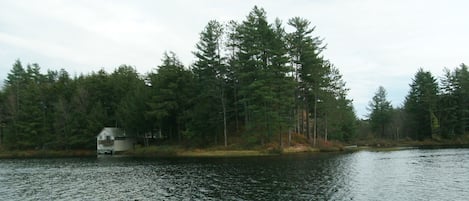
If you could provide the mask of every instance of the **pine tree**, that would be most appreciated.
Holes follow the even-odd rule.
[[[55,147],[63,149],[70,149],[69,142],[69,138],[71,134],[72,129],[71,124],[73,108],[71,106],[71,101],[73,94],[75,91],[75,83],[70,77],[67,71],[61,69],[57,74],[57,80],[53,86],[52,93],[57,95],[52,106],[54,108],[53,117],[53,124],[55,136]]]
[[[222,57],[223,33],[223,27],[218,21],[210,21],[200,35],[200,41],[196,44],[197,51],[193,53],[197,59],[193,66],[193,72],[196,80],[198,94],[195,98],[194,105],[194,110],[192,120],[192,127],[202,142],[206,144],[207,138],[209,136],[214,138],[216,144],[218,137],[218,133],[223,129],[224,144],[226,148],[227,144],[227,96],[226,98],[227,76],[226,59]]]
[[[151,109],[146,113],[157,120],[156,124],[164,136],[172,140],[182,141],[183,131],[186,131],[186,123],[189,117],[187,113],[188,109],[191,108],[191,97],[193,97],[193,76],[191,72],[185,69],[174,53],[164,53],[163,64],[159,66],[156,74],[149,74],[152,90],[151,95],[151,99],[148,103]]]
[[[327,65],[328,72],[323,82],[325,86],[321,88],[321,98],[318,102],[318,114],[317,118],[318,123],[323,124],[322,129],[318,125],[318,132],[322,130],[324,138],[327,143],[328,138],[343,141],[347,141],[351,140],[355,137],[356,117],[351,100],[346,97],[349,90],[345,85],[346,85],[345,81],[343,80],[338,68],[337,68],[328,61],[324,64]]]
[[[142,136],[143,134],[152,132],[152,125],[148,118],[146,118],[145,113],[148,108],[146,102],[149,98],[150,87],[146,86],[145,81],[132,66],[124,65],[120,65],[110,76],[110,80],[114,89],[113,94],[116,100],[114,103],[117,104],[115,110],[117,126],[124,128],[128,135]]]
[[[306,122],[306,125],[297,124],[297,129],[300,133],[305,130],[306,136],[316,145],[318,115],[317,106],[319,100],[325,96],[323,90],[327,85],[327,76],[329,71],[327,63],[320,54],[324,48],[322,45],[322,41],[317,37],[312,37],[311,35],[315,28],[309,28],[310,24],[308,20],[298,17],[294,17],[289,20],[288,24],[296,30],[288,35],[289,52],[292,64],[295,70],[295,74],[294,76],[298,84],[297,86],[296,97],[298,97],[296,115],[297,113],[297,122]],[[310,124],[310,117],[314,118],[314,123],[312,127]]]
[[[45,76],[40,73],[40,68],[38,64],[27,65],[26,69],[22,67],[21,61],[17,60],[14,65],[6,81],[6,93],[7,103],[6,108],[9,117],[8,119],[6,139],[10,147],[18,149],[42,148],[46,142],[46,132],[49,131],[47,122],[46,111],[48,104],[45,98],[45,92],[44,88],[46,81]]]
[[[457,135],[465,134],[469,129],[469,72],[466,64],[462,64],[452,72],[448,69],[445,69],[445,75],[441,82],[441,93],[438,106],[440,123],[441,124],[442,134],[447,137],[453,137]]]
[[[434,123],[438,123],[435,117],[436,105],[438,89],[438,85],[435,79],[430,72],[419,69],[414,78],[413,82],[410,86],[411,88],[405,100],[404,106],[409,118],[407,122],[407,126],[412,134],[414,139],[422,140],[427,138],[431,138],[433,134],[437,134],[439,126]]]
[[[22,137],[24,138],[22,130],[20,130],[20,122],[22,121],[20,117],[20,112],[22,108],[23,104],[23,94],[25,94],[26,84],[27,79],[26,72],[21,63],[20,60],[16,60],[5,82],[5,111],[6,115],[5,119],[6,123],[5,134],[5,140],[9,147],[14,148],[20,148],[18,144]]]
[[[287,129],[290,110],[288,106],[292,104],[293,94],[287,95],[294,91],[293,85],[287,84],[292,82],[292,77],[287,75],[291,74],[291,69],[286,65],[288,61],[283,29],[279,21],[272,25],[268,23],[265,10],[254,7],[245,20],[236,29],[233,41],[237,41],[236,64],[237,66],[235,75],[239,84],[239,96],[238,100],[242,103],[246,129],[247,133],[250,133],[250,139],[260,140],[263,143],[271,138],[274,133],[279,133]]]
[[[4,128],[6,127],[7,119],[7,115],[5,106],[6,98],[5,94],[3,90],[4,89],[0,90],[0,149],[3,148],[4,140]]]
[[[455,78],[456,84],[455,82],[456,88],[455,93],[457,101],[458,111],[458,119],[457,134],[461,135],[466,133],[464,132],[469,131],[469,73],[468,68],[465,64],[461,64],[460,67],[455,70]]]
[[[376,133],[379,133],[379,136],[383,138],[386,137],[385,129],[388,127],[391,122],[392,115],[393,109],[391,103],[386,99],[387,93],[384,87],[380,86],[373,97],[368,106],[369,114],[368,116],[370,121],[372,130]]]

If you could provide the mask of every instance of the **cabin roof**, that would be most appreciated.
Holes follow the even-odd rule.
[[[116,137],[124,137],[126,136],[124,131],[122,129],[113,127],[106,127],[95,137],[99,137],[101,135],[110,135]]]

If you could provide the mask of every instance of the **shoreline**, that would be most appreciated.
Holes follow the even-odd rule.
[[[147,147],[141,148],[123,153],[124,156],[139,157],[191,157],[195,158],[200,157],[246,157],[269,156],[276,156],[293,154],[304,153],[317,153],[321,152],[319,148],[315,148],[308,146],[302,145],[279,149],[266,148],[250,149],[233,149],[221,147],[216,148],[194,149],[186,149],[180,148],[176,146],[172,147],[167,146],[162,148],[154,147]]]
[[[91,157],[96,156],[96,151],[94,150],[7,150],[0,150],[0,159],[6,159],[39,158],[59,158],[80,157]]]
[[[290,155],[306,153],[316,154],[317,153],[347,153],[361,151],[395,151],[411,149],[433,149],[456,148],[469,148],[469,143],[463,143],[413,142],[404,142],[393,144],[372,144],[374,143],[343,146],[333,146],[313,147],[303,144],[287,147],[282,149],[276,148],[239,149],[233,149],[221,147],[215,147],[200,149],[188,149],[177,146],[157,146],[141,147],[115,155],[117,156],[149,158],[168,157],[189,157],[193,158],[202,157],[247,157],[270,156],[275,156]],[[56,158],[79,157],[97,157],[96,150],[0,150],[0,159],[44,158]]]

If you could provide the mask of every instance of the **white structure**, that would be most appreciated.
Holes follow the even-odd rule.
[[[97,154],[114,154],[120,152],[126,151],[132,149],[136,141],[134,138],[132,138],[128,137],[122,129],[109,127],[105,127],[99,134],[97,137]]]

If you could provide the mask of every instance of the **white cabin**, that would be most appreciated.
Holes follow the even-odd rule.
[[[132,138],[126,135],[124,131],[122,129],[110,127],[105,127],[99,134],[97,137],[97,154],[113,154],[129,150],[133,148],[136,141],[135,138]]]

